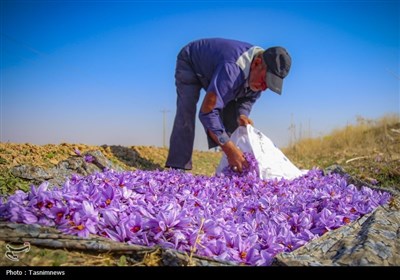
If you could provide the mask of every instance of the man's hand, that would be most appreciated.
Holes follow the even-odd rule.
[[[249,163],[246,160],[243,153],[242,152],[232,141],[230,141],[226,143],[227,144],[221,146],[222,149],[226,155],[228,160],[229,165],[234,171],[238,172],[242,172],[244,167],[247,168],[249,167]]]
[[[237,121],[238,121],[239,126],[246,126],[248,124],[253,125],[253,121],[251,119],[244,115],[240,115]]]
[[[229,165],[235,172],[242,172],[244,167],[248,168],[249,164],[245,158],[243,153],[242,152],[232,141],[228,141],[228,142],[222,145],[219,142],[217,137],[213,132],[209,130],[208,132],[210,136],[215,142],[219,144],[222,150],[223,150],[227,157]]]

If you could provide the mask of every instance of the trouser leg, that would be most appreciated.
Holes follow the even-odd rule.
[[[176,74],[177,106],[172,133],[170,139],[169,151],[166,163],[166,167],[176,168],[190,170],[192,169],[192,157],[195,133],[196,107],[200,95],[201,85],[199,84],[196,76],[186,62],[178,60]]]

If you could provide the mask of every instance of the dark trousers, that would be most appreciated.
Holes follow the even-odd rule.
[[[175,80],[177,96],[177,106],[172,133],[170,139],[169,151],[165,167],[175,168],[188,170],[192,170],[192,157],[194,142],[195,132],[196,108],[200,95],[201,88],[206,87],[198,77],[192,67],[188,51],[185,47],[178,55],[175,72]],[[222,115],[225,128],[229,135],[237,128],[237,106],[235,102],[230,102],[223,110]],[[207,134],[209,149],[218,146]]]
[[[189,170],[192,170],[192,157],[195,133],[196,108],[202,86],[196,75],[196,74],[192,68],[187,50],[184,48],[179,54],[177,60],[175,72],[175,82],[177,95],[176,112],[170,142],[169,151],[166,163],[166,167],[170,167]]]

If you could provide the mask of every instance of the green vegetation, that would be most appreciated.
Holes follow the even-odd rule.
[[[56,153],[54,152],[50,152],[44,156],[47,157],[45,158],[51,159],[55,157]]]
[[[28,191],[29,189],[30,183],[27,181],[20,178],[18,178],[14,176],[9,172],[5,172],[1,174],[0,175],[0,195],[5,195],[14,193],[17,190]]]
[[[7,160],[1,157],[0,158],[0,164],[6,164],[7,162]]]

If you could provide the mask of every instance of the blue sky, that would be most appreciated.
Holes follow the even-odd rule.
[[[196,39],[210,37],[221,37],[245,41],[265,48],[280,45],[288,49],[293,61],[291,71],[285,80],[282,97],[267,89],[255,105],[250,116],[258,128],[280,147],[286,146],[292,138],[289,128],[294,123],[297,137],[308,135],[317,137],[356,121],[358,115],[372,120],[390,113],[400,113],[399,27],[400,7],[399,1],[140,1],[14,1],[1,1],[1,104],[0,142],[44,144],[77,143],[96,145],[152,145],[157,146],[168,145],[175,111],[176,98],[174,76],[176,55],[185,44]],[[205,132],[197,120],[195,149],[207,150]],[[164,115],[166,122],[165,136],[163,128]]]

